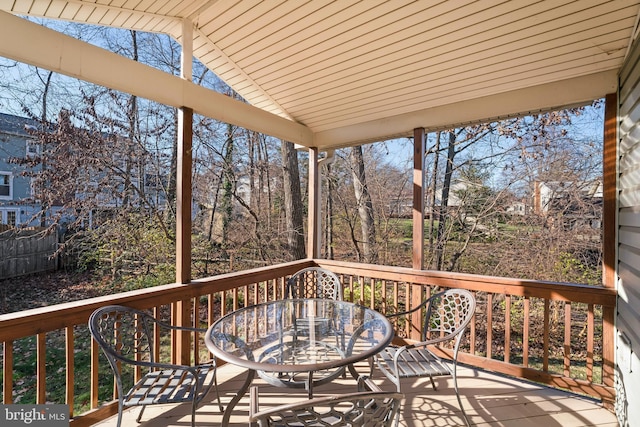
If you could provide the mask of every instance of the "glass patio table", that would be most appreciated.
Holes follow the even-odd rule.
[[[247,377],[243,385],[225,409],[222,425],[226,427],[233,408],[246,392],[257,373],[272,385],[297,387],[301,385],[307,389],[311,398],[313,386],[330,381],[344,372],[347,367],[355,378],[358,374],[352,364],[370,358],[388,345],[393,338],[393,329],[386,317],[377,311],[350,302],[325,299],[287,299],[263,303],[242,308],[223,317],[211,325],[205,337],[206,346],[216,357],[247,369]]]

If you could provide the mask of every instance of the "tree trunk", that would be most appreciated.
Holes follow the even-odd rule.
[[[290,255],[293,260],[302,259],[306,256],[305,248],[303,222],[303,212],[301,192],[297,153],[293,143],[289,142],[283,140],[281,144],[282,154],[283,181],[284,189],[284,198],[287,235],[287,242]]]
[[[334,209],[333,205],[334,189],[335,186],[333,178],[331,175],[331,164],[326,164],[327,172],[327,184],[326,207],[326,213],[325,228],[326,232],[325,237],[325,257],[328,259],[334,259],[333,229],[333,221]]]
[[[132,95],[129,97],[128,126],[128,138],[126,142],[127,150],[127,155],[125,160],[124,188],[122,201],[123,207],[130,207],[132,194],[132,173],[133,167],[132,163],[135,161],[136,157],[134,153],[134,141],[137,134],[136,132],[137,116],[137,96]],[[130,31],[132,39],[132,60],[137,62],[139,59],[138,52],[137,33],[134,31]]]
[[[41,131],[45,131],[47,127],[47,105],[49,89],[50,89],[53,72],[49,71],[47,75],[46,82],[44,82],[44,88],[42,98],[41,127]],[[47,201],[43,198],[42,200],[40,216],[40,226],[44,228],[47,224],[47,214],[49,207]],[[47,145],[43,142],[40,148],[42,161],[41,166],[44,177],[45,172],[48,167],[47,162],[47,155],[48,149]],[[46,186],[47,182],[43,182],[42,185]],[[44,142],[47,139],[43,139]]]
[[[453,132],[449,132],[449,143],[447,156],[447,160],[444,179],[441,198],[441,203],[438,221],[436,252],[436,270],[442,270],[444,248],[446,239],[445,234],[445,228],[447,216],[449,194],[450,190],[453,167],[453,163],[456,152],[455,151],[455,136]]]
[[[228,257],[227,249],[229,248],[228,235],[231,222],[233,209],[232,205],[233,195],[233,177],[234,173],[232,169],[233,161],[234,140],[233,139],[233,126],[230,124],[227,125],[227,136],[224,153],[223,191],[221,204],[222,224],[222,236],[221,247],[223,254],[223,256]]]
[[[175,219],[177,192],[177,161],[178,119],[178,110],[174,108],[173,110],[174,132],[174,136],[172,140],[171,155],[170,166],[166,194],[167,202],[166,200],[167,206],[165,218],[169,229],[175,229]]]
[[[441,132],[439,131],[436,136],[436,144],[433,151],[434,155],[433,169],[432,173],[431,182],[429,189],[429,203],[430,207],[428,236],[429,246],[429,250],[432,255],[433,251],[433,246],[434,242],[433,235],[436,211],[435,207],[436,201],[436,192],[438,172],[440,142]]]
[[[376,235],[372,200],[366,182],[364,160],[361,146],[354,146],[351,151],[351,158],[354,188],[356,201],[361,224],[363,252],[364,259],[359,261],[369,263],[375,263],[377,260]]]

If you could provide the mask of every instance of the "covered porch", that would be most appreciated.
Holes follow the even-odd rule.
[[[14,353],[18,339],[33,340],[37,352],[38,403],[46,403],[48,387],[65,387],[74,427],[97,424],[114,414],[117,406],[99,393],[99,348],[86,340],[86,322],[93,309],[106,304],[123,304],[145,309],[165,307],[176,324],[205,326],[239,305],[280,298],[286,277],[305,266],[318,265],[338,273],[360,303],[384,312],[390,307],[413,307],[433,288],[460,287],[474,292],[480,303],[460,360],[465,364],[594,397],[598,402],[468,368],[461,375],[463,395],[473,422],[479,425],[510,425],[531,420],[566,425],[624,424],[639,409],[636,374],[631,368],[638,342],[638,253],[637,154],[640,88],[638,26],[640,6],[636,1],[458,3],[342,2],[247,2],[196,0],[158,4],[141,2],[39,1],[11,2],[0,5],[0,55],[179,108],[179,127],[176,283],[153,288],[0,316],[0,339],[3,345],[3,403],[14,403]],[[604,275],[601,287],[471,275],[424,270],[424,140],[427,132],[584,104],[606,97],[604,152]],[[307,223],[307,260],[207,278],[191,277],[192,117],[196,113],[293,142],[309,152],[309,205]],[[331,150],[398,137],[414,138],[412,269],[321,260],[320,158]],[[182,76],[173,76],[25,20],[17,14],[168,33],[183,45]],[[447,386],[436,394],[416,385],[408,388],[405,425],[455,425],[460,421],[448,404]],[[242,102],[192,84],[192,57],[197,58],[247,100]],[[50,333],[57,337],[58,350],[64,349],[65,384],[46,381],[53,368],[45,364]],[[171,360],[186,361],[203,350],[202,340],[184,335],[173,340]],[[571,325],[575,315],[587,318],[585,347],[573,355]],[[91,377],[80,385],[73,372],[81,354],[92,365]],[[229,365],[220,369],[222,390],[232,390],[237,374]],[[408,319],[399,335],[408,340],[415,339],[417,319]],[[558,358],[550,343],[562,342],[563,354]],[[200,417],[216,416],[207,405],[198,412]],[[536,304],[542,317],[532,319],[530,308]],[[82,394],[83,411],[73,410]],[[614,416],[600,405],[617,409]],[[246,422],[239,413],[238,426]]]

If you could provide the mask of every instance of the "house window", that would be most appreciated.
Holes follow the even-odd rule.
[[[19,209],[0,209],[0,224],[5,224],[11,227],[15,227],[19,224],[18,217]]]
[[[31,158],[39,156],[40,152],[40,146],[38,142],[33,140],[28,140],[26,144],[26,156],[30,158]]]
[[[12,199],[12,177],[10,173],[0,172],[0,199]]]
[[[16,211],[7,211],[6,214],[6,219],[5,224],[14,227],[16,226],[16,220],[17,218]]]

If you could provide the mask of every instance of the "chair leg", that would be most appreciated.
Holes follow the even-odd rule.
[[[195,417],[197,406],[197,402],[195,398],[195,396],[192,402],[192,406],[191,423],[191,427],[196,427],[195,421]]]
[[[143,414],[146,407],[146,405],[142,405],[144,406],[141,406],[141,409],[136,419],[136,422],[139,423],[141,422],[141,419]]]
[[[463,418],[467,427],[470,427],[470,422],[467,416],[460,397],[458,389],[457,378],[457,364],[454,364],[453,372],[452,377],[453,375],[454,385],[454,389]]]
[[[225,411],[224,410],[221,402],[220,395],[218,388],[217,379],[217,369],[216,367],[216,372],[214,372],[214,380],[213,378],[214,384],[214,388],[216,395],[218,403],[219,408],[221,413]]]
[[[434,380],[432,376],[429,377],[433,390],[436,390],[437,392],[437,387]]]
[[[308,398],[311,399],[313,398],[313,371],[310,371],[308,375],[307,385],[306,386],[308,394]]]
[[[119,401],[118,410],[118,414],[116,427],[120,427],[121,425],[123,410],[123,406],[121,401]]]

